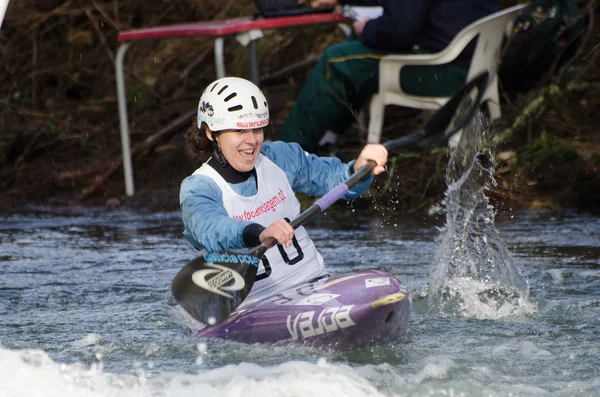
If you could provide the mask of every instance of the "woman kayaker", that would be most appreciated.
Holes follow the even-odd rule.
[[[180,191],[180,200],[185,238],[195,249],[217,250],[255,247],[271,237],[279,243],[268,250],[261,261],[255,283],[244,304],[263,299],[300,284],[325,276],[326,272],[322,258],[303,226],[294,230],[288,222],[300,213],[300,204],[296,197],[295,192],[321,197],[347,178],[370,159],[378,164],[373,170],[374,176],[384,171],[388,153],[384,146],[377,144],[367,144],[356,160],[346,164],[336,157],[321,157],[305,152],[297,143],[265,142],[263,128],[269,124],[269,110],[265,96],[255,84],[242,78],[226,77],[212,82],[203,92],[199,102],[197,120],[186,134],[187,151],[200,162],[205,162],[194,173],[183,180]],[[350,200],[359,197],[373,182],[372,176],[352,188],[343,198]]]

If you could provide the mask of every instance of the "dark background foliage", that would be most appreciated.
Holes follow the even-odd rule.
[[[246,0],[200,0],[180,1],[158,0],[65,0],[11,0],[0,34],[0,208],[11,210],[28,203],[127,205],[152,209],[173,209],[177,207],[177,192],[180,181],[198,166],[183,154],[183,133],[191,124],[199,95],[205,86],[215,78],[212,38],[177,38],[165,40],[143,40],[132,45],[126,56],[126,76],[137,195],[133,198],[124,198],[114,66],[118,32],[145,27],[252,15],[255,11],[254,2]],[[499,185],[490,192],[501,208],[577,206],[594,210],[600,199],[600,134],[600,92],[598,63],[600,36],[595,12],[594,23],[582,48],[560,79],[550,77],[536,88],[525,93],[503,93],[503,117],[494,128],[505,138],[496,148],[498,155],[497,177]],[[264,38],[257,42],[262,87],[270,101],[272,116],[271,133],[280,126],[313,63],[327,46],[345,39],[344,34],[334,24],[264,32]],[[393,176],[380,179],[365,207],[376,199],[395,212],[418,212],[441,200],[445,188],[444,175],[448,154],[440,151],[416,155],[404,155],[395,159]],[[247,51],[233,38],[226,38],[226,69],[229,75],[247,76]],[[387,121],[388,134],[400,135],[410,127],[410,123],[396,124],[393,109]],[[356,147],[339,149],[339,156],[352,157]],[[515,1],[503,1],[504,6],[512,5]]]

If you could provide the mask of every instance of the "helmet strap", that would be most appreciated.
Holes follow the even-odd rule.
[[[222,168],[224,168],[228,166],[228,162],[225,158],[218,144],[215,133],[211,131],[212,140],[211,142],[213,153],[213,155],[217,161],[218,161]]]

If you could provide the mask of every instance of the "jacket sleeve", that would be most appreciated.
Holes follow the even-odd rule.
[[[199,250],[204,248],[210,251],[237,248],[247,248],[244,239],[244,230],[253,223],[230,218],[223,205],[221,189],[207,176],[191,175],[182,182],[180,190],[180,204],[184,229],[184,237],[195,248]]]
[[[408,48],[419,41],[428,19],[431,0],[389,0],[387,1],[379,1],[380,5],[384,8],[383,15],[376,19],[370,20],[365,26],[360,38],[363,43],[371,47],[378,49],[393,49]]]
[[[353,162],[344,164],[338,157],[320,157],[306,152],[296,143],[273,142],[264,144],[262,152],[285,172],[292,188],[296,192],[318,197],[322,196],[347,179],[352,173]],[[343,197],[347,200],[352,200],[363,194],[371,184],[374,178],[372,176],[357,184]]]

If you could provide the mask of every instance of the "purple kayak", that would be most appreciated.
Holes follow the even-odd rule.
[[[394,277],[384,272],[376,270],[363,270],[355,273],[328,278],[294,288],[264,300],[250,304],[234,312],[220,323],[204,328],[197,333],[196,337],[225,339],[248,343],[265,343],[289,340],[296,341],[302,344],[336,350],[365,347],[395,340],[406,328],[411,307],[411,295],[406,286]]]

